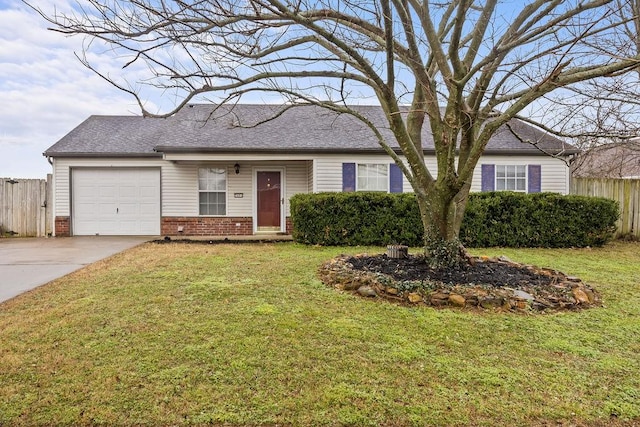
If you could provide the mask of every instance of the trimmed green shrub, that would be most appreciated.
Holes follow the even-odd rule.
[[[509,192],[472,193],[469,199],[460,233],[460,239],[463,244],[470,247],[572,247],[601,246],[612,238],[616,228],[615,223],[619,215],[617,202],[608,199],[573,195],[564,196],[556,193],[542,193],[528,194]]]
[[[392,194],[376,192],[351,192],[342,193],[297,194],[291,198],[291,215],[293,223],[293,236],[296,241],[309,244],[332,245],[374,245],[403,244],[411,246],[421,246],[423,229],[420,219],[417,203],[413,194]]]
[[[598,246],[607,242],[613,235],[618,214],[617,202],[608,199],[578,196],[564,196],[554,193],[525,194],[511,192],[471,193],[461,228],[460,239],[466,247],[573,247]],[[410,246],[421,246],[423,228],[414,194],[392,194],[372,192],[297,194],[291,198],[291,211],[294,239],[300,243],[327,245],[373,245],[404,244]]]

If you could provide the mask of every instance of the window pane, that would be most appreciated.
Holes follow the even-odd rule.
[[[210,172],[209,181],[211,186],[210,188],[211,190],[224,191],[226,188],[226,173],[224,169],[211,169]]]
[[[204,191],[209,190],[226,191],[226,169],[220,168],[202,168],[198,170],[198,176],[199,190]]]
[[[199,199],[199,215],[226,215],[226,169],[222,168],[199,168],[198,173]]]
[[[363,191],[388,191],[388,165],[384,164],[358,164],[357,172],[358,176],[357,182],[358,184],[358,190]]]
[[[363,176],[359,176],[358,179],[358,189],[363,190],[367,189],[367,182],[368,184],[367,178]]]
[[[209,215],[209,193],[201,192],[199,195],[199,204],[200,208],[199,211],[200,215]]]
[[[226,215],[226,193],[222,192],[201,192],[199,195],[199,209],[200,215]]]
[[[496,165],[496,191],[526,191],[526,166],[522,165]]]

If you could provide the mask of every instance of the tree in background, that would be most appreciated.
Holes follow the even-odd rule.
[[[251,92],[278,93],[286,109],[302,104],[316,104],[339,113],[354,115],[370,127],[379,144],[400,167],[416,194],[422,218],[426,252],[434,264],[447,265],[460,261],[464,252],[457,239],[474,170],[491,136],[502,126],[520,115],[535,119],[541,111],[557,111],[564,122],[581,114],[596,114],[602,106],[620,103],[617,90],[623,84],[625,97],[638,95],[638,0],[545,0],[511,1],[483,0],[218,0],[177,1],[171,0],[79,0],[74,12],[43,14],[59,33],[88,36],[88,43],[101,41],[113,48],[125,68],[143,62],[148,69],[148,77],[132,86],[102,72],[82,55],[83,63],[136,98],[145,116],[169,116],[197,97],[210,93],[223,103],[236,102]],[[402,154],[396,154],[375,124],[349,106],[370,93],[382,108]],[[170,92],[178,99],[173,110],[156,115],[145,109],[144,85]],[[422,133],[424,127],[433,133],[438,171],[425,166]],[[619,125],[611,118],[601,120],[600,126]]]

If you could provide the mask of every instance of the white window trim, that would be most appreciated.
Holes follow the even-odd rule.
[[[495,164],[494,181],[494,187],[495,191],[511,191],[521,193],[529,193],[529,187],[528,164]],[[512,190],[505,189],[499,190],[498,187],[498,168],[503,167],[505,168],[510,166],[524,167],[524,190],[516,190],[518,189]],[[500,178],[505,180],[506,178]]]
[[[197,209],[199,217],[226,217],[229,209],[229,194],[228,190],[229,182],[229,168],[224,166],[210,166],[202,165],[197,167],[197,182],[198,204]],[[206,215],[200,213],[200,208],[199,195],[203,192],[208,193],[213,191],[205,191],[200,189],[199,180],[199,169],[220,169],[225,171],[225,187],[224,191],[225,195],[225,213],[221,215]]]
[[[390,179],[391,181],[390,175],[391,175],[390,171],[390,167],[388,163],[368,162],[361,162],[356,164],[355,183],[356,191],[365,191],[384,192],[389,193],[391,186]],[[364,189],[360,188],[359,181],[359,166],[370,166],[374,165],[379,166],[385,166],[387,170],[386,189],[382,190],[376,190]]]

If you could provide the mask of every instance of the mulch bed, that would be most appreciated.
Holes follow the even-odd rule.
[[[423,257],[410,255],[402,258],[392,258],[385,255],[363,255],[353,256],[342,255],[325,263],[319,268],[319,276],[326,285],[370,299],[384,299],[405,305],[418,305],[438,307],[457,307],[467,309],[530,313],[580,309],[602,305],[598,292],[576,277],[568,276],[559,271],[516,263],[506,258],[471,257],[468,263],[453,269],[431,269]]]

